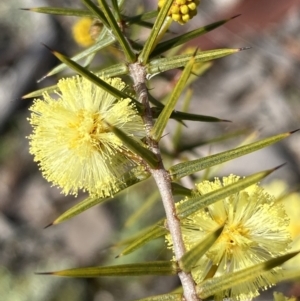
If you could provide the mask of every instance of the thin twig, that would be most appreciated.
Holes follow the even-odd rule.
[[[137,63],[129,64],[129,70],[134,82],[134,88],[139,100],[144,106],[145,111],[143,117],[146,128],[146,138],[149,148],[156,154],[160,161],[159,165],[156,169],[148,168],[157,184],[157,185],[161,195],[164,208],[166,213],[167,225],[171,235],[173,243],[175,257],[177,261],[185,254],[185,248],[181,231],[180,222],[176,215],[176,211],[171,186],[171,180],[168,173],[164,167],[158,143],[150,138],[150,132],[153,126],[153,120],[148,99],[148,93],[146,85],[146,75],[144,67]],[[183,288],[184,296],[184,300],[189,301],[200,301],[196,294],[195,284],[190,273],[187,273],[182,271],[178,273]]]

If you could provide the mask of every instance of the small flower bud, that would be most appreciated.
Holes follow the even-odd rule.
[[[174,1],[169,11],[168,16],[169,16],[175,21],[182,25],[186,23],[191,19],[197,14],[197,7],[201,1],[197,0],[174,0]],[[165,0],[159,0],[158,3],[158,9],[161,9],[165,3]]]
[[[90,34],[90,29],[93,23],[93,20],[90,18],[82,18],[74,24],[72,30],[73,37],[77,44],[78,44],[83,47],[87,47],[92,45],[94,42],[94,41]]]

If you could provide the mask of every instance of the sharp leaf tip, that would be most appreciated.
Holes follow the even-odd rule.
[[[52,275],[55,273],[51,272],[36,272],[33,274],[38,275]]]
[[[236,18],[242,15],[243,14],[238,14],[230,18],[231,20]]]
[[[44,229],[48,228],[54,224],[52,221],[51,223],[45,226]]]
[[[240,51],[248,50],[252,48],[253,47],[243,47],[238,49]]]
[[[299,131],[300,129],[296,129],[296,130],[291,131],[288,133],[292,134]]]
[[[50,47],[43,43],[40,44],[42,45],[48,49],[49,51],[54,52],[54,50],[50,48]]]
[[[39,83],[45,79],[48,75],[47,74],[45,75],[39,79],[38,78],[37,83]]]
[[[288,163],[286,162],[274,168],[273,171],[277,170],[286,165]]]

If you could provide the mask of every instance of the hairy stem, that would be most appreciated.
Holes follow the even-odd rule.
[[[150,134],[153,124],[153,119],[148,99],[148,93],[146,85],[146,75],[144,67],[137,63],[129,64],[129,70],[134,82],[134,88],[139,100],[144,106],[145,111],[143,117],[146,128],[146,133],[147,143],[151,150],[156,154],[159,159],[159,166],[155,169],[149,168],[150,171],[157,185],[160,192],[167,219],[167,226],[170,232],[172,238],[174,249],[175,257],[177,261],[185,254],[185,248],[182,237],[180,222],[176,215],[176,211],[171,186],[171,180],[168,173],[164,167],[158,143],[150,138]],[[182,284],[184,295],[184,300],[189,301],[198,301],[201,299],[197,298],[195,284],[190,273],[188,273],[181,271],[178,274]]]

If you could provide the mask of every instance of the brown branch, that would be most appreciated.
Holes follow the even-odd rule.
[[[153,126],[153,120],[148,99],[148,93],[146,85],[146,77],[145,68],[137,63],[129,64],[129,70],[134,82],[134,88],[139,100],[144,106],[145,111],[142,117],[143,117],[146,128],[146,138],[149,148],[156,154],[159,159],[159,166],[155,169],[148,167],[156,183],[161,195],[164,208],[166,213],[167,225],[171,235],[174,248],[175,257],[177,261],[185,254],[185,248],[181,231],[180,222],[178,218],[177,218],[175,205],[171,187],[171,180],[168,173],[164,167],[158,143],[151,139],[150,133]],[[197,298],[195,284],[191,274],[182,271],[178,273],[183,289],[185,301],[198,301],[201,299]]]

